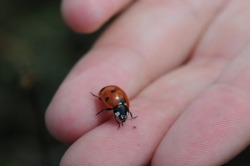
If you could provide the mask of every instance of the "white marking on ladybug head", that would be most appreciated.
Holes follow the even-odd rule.
[[[119,117],[120,113],[121,112],[115,112],[115,116],[118,117]]]
[[[127,118],[127,116],[125,115],[121,115],[120,120],[121,118],[122,122],[125,122]]]

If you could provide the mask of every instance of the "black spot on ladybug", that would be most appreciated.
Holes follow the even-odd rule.
[[[106,97],[105,99],[106,103],[109,99],[109,97]]]
[[[125,103],[125,99],[123,97],[122,99],[121,97],[120,102],[124,104]]]
[[[110,91],[112,92],[110,93],[114,93],[118,90],[114,89]]]
[[[101,92],[106,88],[104,87],[99,91]]]

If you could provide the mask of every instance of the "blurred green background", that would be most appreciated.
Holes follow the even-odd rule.
[[[58,87],[71,68],[76,62],[90,47],[98,36],[99,32],[89,35],[84,35],[76,34],[65,25],[60,14],[60,0],[1,0],[0,3],[0,166],[54,166],[58,165],[61,157],[68,146],[59,143],[50,136],[45,127],[44,122],[44,115],[46,108]]]
[[[46,108],[58,87],[70,69],[82,55],[88,51],[93,43],[101,32],[99,31],[90,35],[85,35],[77,34],[70,30],[63,22],[60,13],[60,0],[1,0],[0,3],[0,166],[55,166],[59,164],[60,159],[67,148],[67,146],[59,143],[50,136],[45,127],[44,122],[44,115]],[[226,165],[250,165],[250,150],[248,149],[242,153]]]

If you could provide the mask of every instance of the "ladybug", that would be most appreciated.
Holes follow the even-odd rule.
[[[119,87],[115,85],[109,85],[104,87],[99,91],[99,95],[98,96],[90,92],[92,95],[96,97],[103,102],[103,104],[108,108],[103,109],[96,114],[97,115],[101,113],[101,112],[113,110],[114,116],[116,121],[118,125],[118,130],[120,127],[120,123],[117,119],[118,117],[121,122],[121,123],[123,127],[123,122],[125,122],[126,121],[129,114],[130,114],[131,118],[134,119],[138,116],[134,117],[133,116],[129,109],[129,103],[128,98],[125,92]]]

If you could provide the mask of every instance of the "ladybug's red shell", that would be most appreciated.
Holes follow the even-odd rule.
[[[113,110],[114,116],[116,121],[118,125],[118,130],[120,126],[120,122],[117,119],[118,117],[121,122],[122,125],[127,119],[128,115],[130,115],[132,119],[135,119],[137,117],[133,117],[133,116],[129,109],[129,103],[128,98],[126,94],[122,89],[117,86],[113,85],[109,85],[101,89],[98,96],[90,92],[94,97],[96,97],[102,101],[107,108],[103,109],[97,113],[97,115],[104,111],[108,111]]]
[[[101,89],[99,93],[99,96],[102,101],[106,106],[110,108],[110,107],[113,108],[121,104],[125,104],[128,108],[129,107],[129,103],[128,98],[126,94],[122,89],[117,86],[113,85],[109,85]]]

